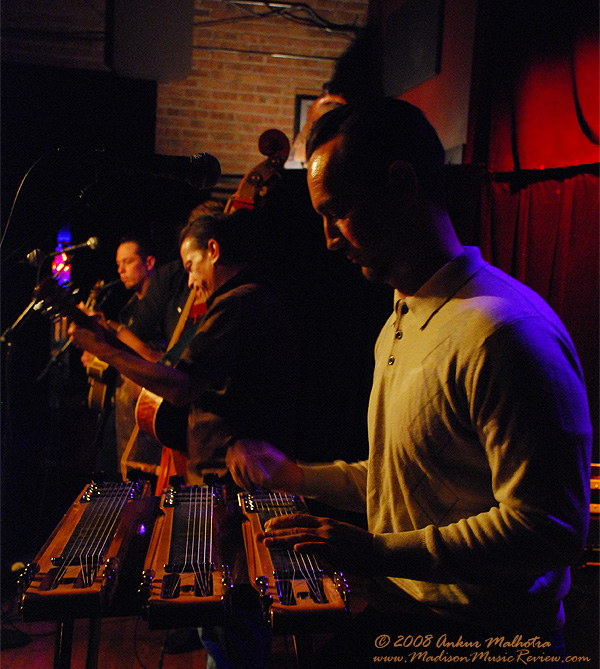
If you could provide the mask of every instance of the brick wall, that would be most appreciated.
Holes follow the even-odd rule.
[[[221,0],[195,0],[194,43],[191,75],[183,81],[159,82],[155,151],[162,154],[185,155],[205,151],[219,157],[224,174],[243,174],[262,158],[257,145],[261,131],[274,127],[282,130],[293,141],[296,94],[320,94],[322,84],[331,77],[336,60],[350,44],[352,33],[332,31],[306,24],[309,14],[306,8],[313,11],[315,20],[330,24],[363,26],[366,20],[368,0],[311,0],[305,5],[298,4],[294,12],[295,22],[276,15],[257,17],[268,13],[267,6],[258,3],[237,5]],[[105,0],[8,0],[3,3],[3,59],[58,67],[108,70],[103,57],[106,36]],[[288,58],[274,57],[269,54],[281,54]]]
[[[156,153],[186,155],[201,151],[212,153],[220,160],[224,174],[242,174],[263,158],[258,150],[258,139],[263,130],[276,127],[293,140],[296,94],[319,94],[324,83],[331,77],[336,60],[350,44],[349,34],[334,33],[274,16],[265,18],[237,20],[248,15],[248,11],[263,13],[266,8],[255,6],[238,7],[214,0],[198,0],[191,74],[185,81],[159,83],[157,108]],[[341,2],[333,0],[317,0],[309,5],[321,17],[334,24],[364,24],[368,3],[364,0]],[[295,55],[299,58],[278,58],[268,54]],[[235,19],[234,22],[210,23]]]

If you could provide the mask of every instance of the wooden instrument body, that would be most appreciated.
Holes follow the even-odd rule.
[[[139,429],[146,433],[162,445],[170,449],[185,451],[187,440],[188,406],[176,407],[146,388],[142,388],[135,407],[135,419]]]
[[[124,478],[129,466],[144,468],[142,464],[134,460],[129,460],[139,429],[163,446],[160,465],[154,468],[157,478],[156,492],[160,493],[165,488],[170,477],[184,474],[186,470],[186,457],[177,451],[185,451],[187,447],[187,430],[188,406],[175,407],[147,389],[142,388],[138,397],[134,412],[136,423],[121,459],[121,470]],[[181,312],[167,349],[162,361],[167,360],[169,365],[176,365],[179,359],[172,355],[174,345],[178,342],[183,332],[196,298],[196,289],[191,289]],[[164,420],[160,420],[160,415],[164,415]]]
[[[299,628],[304,632],[322,632],[331,630],[347,621],[348,609],[347,603],[348,591],[344,577],[340,574],[335,574],[331,577],[322,572],[313,557],[290,550],[290,564],[287,574],[281,574],[281,569],[275,570],[273,554],[257,537],[262,532],[266,516],[271,517],[306,509],[303,500],[296,496],[269,493],[265,496],[239,492],[238,499],[247,521],[243,526],[243,531],[250,579],[260,594],[265,616],[277,632],[294,634]]]
[[[253,209],[264,204],[267,194],[281,182],[284,165],[288,157],[290,149],[289,141],[283,132],[276,129],[270,129],[263,132],[259,138],[258,147],[261,154],[268,157],[256,165],[245,175],[234,194],[229,199],[225,207],[225,213],[230,213],[238,209]]]
[[[104,412],[108,407],[112,393],[113,393],[117,375],[116,370],[96,357],[86,367],[86,372],[88,379],[88,389],[87,404],[89,408],[99,413]]]
[[[205,623],[213,624],[223,622],[231,586],[228,569],[223,563],[220,542],[227,514],[227,510],[221,489],[213,486],[183,486],[178,489],[168,488],[161,497],[161,513],[155,525],[145,564],[140,593],[144,602],[144,616],[151,629],[170,629]],[[176,523],[182,521],[182,516],[177,518],[178,509],[189,502],[189,497],[195,491],[202,495],[199,514],[197,509],[189,514],[187,533],[184,538],[177,530]],[[183,541],[187,542],[185,549],[186,557],[177,564],[173,563],[173,550],[181,549]],[[206,509],[204,502],[211,500],[212,510]]]
[[[93,510],[99,520],[95,537],[86,532],[84,514],[93,505],[105,504],[102,497],[93,497],[94,483],[86,487],[67,511],[44,546],[31,564],[26,567],[20,578],[21,608],[24,621],[57,620],[68,618],[89,618],[101,615],[110,606],[117,587],[119,575],[125,566],[129,547],[136,534],[141,533],[153,522],[154,505],[152,498],[147,497],[148,483],[141,485],[127,483],[108,484],[121,487],[121,494],[128,496],[120,508],[113,506],[104,513],[97,508]],[[100,554],[100,561],[80,559],[64,560],[65,553],[75,556],[77,549],[68,545],[91,541],[98,546],[104,538],[106,548]],[[82,523],[84,528],[79,534],[77,529]]]
[[[94,356],[92,360],[86,367],[89,388],[87,402],[89,408],[101,414],[107,409],[110,403],[110,399],[115,387],[117,375],[116,370]],[[104,280],[99,280],[95,284],[90,293],[84,307],[86,313],[94,312],[96,309],[97,299],[105,284]]]

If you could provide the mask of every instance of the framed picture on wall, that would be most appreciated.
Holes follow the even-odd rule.
[[[308,110],[312,104],[319,96],[316,95],[297,94],[295,98],[295,108],[294,131],[294,138],[305,124],[307,119]]]

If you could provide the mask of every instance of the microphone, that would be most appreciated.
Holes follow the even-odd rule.
[[[91,237],[86,242],[71,246],[46,254],[40,249],[34,249],[27,254],[24,261],[19,262],[25,262],[34,267],[40,267],[47,258],[52,258],[63,253],[69,253],[79,249],[87,247],[94,251],[98,247],[99,241],[97,237]]]
[[[79,249],[87,247],[94,251],[98,247],[99,241],[97,237],[90,237],[86,242],[70,246],[53,252],[47,255],[49,257],[53,257],[59,255],[63,253],[69,253]],[[34,255],[37,249],[32,252]],[[29,261],[29,258],[29,253],[27,257]]]
[[[142,174],[185,182],[195,188],[202,190],[211,188],[219,182],[221,175],[221,167],[217,158],[208,153],[199,153],[188,156],[177,156],[154,154],[144,157],[117,156],[113,154],[108,154],[101,150],[96,150],[94,158],[96,163],[130,175],[137,175]]]
[[[118,285],[122,283],[120,279],[116,279],[103,285],[98,292],[96,300],[96,310],[101,311],[103,306],[106,301],[111,295],[114,288]]]
[[[121,283],[121,279],[116,279],[114,280],[103,284],[98,293],[100,295],[107,291],[111,290],[116,286]]]

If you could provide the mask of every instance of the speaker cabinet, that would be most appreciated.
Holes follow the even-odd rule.
[[[117,75],[126,77],[162,81],[178,80],[185,79],[191,71],[191,64],[193,33],[193,16],[194,4],[193,0],[110,0],[107,4],[107,28],[106,63]]]
[[[399,5],[397,0],[391,0],[388,4],[388,13],[383,22],[383,70],[382,74],[384,95],[395,97],[402,95],[406,91],[440,73],[444,14],[444,0],[407,0]]]

